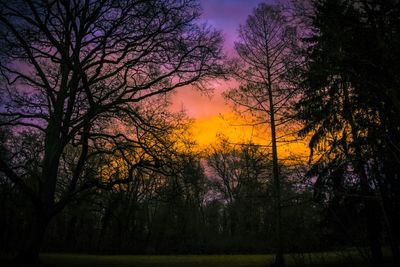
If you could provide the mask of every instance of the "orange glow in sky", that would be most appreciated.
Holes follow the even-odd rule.
[[[246,143],[251,142],[261,145],[269,146],[271,141],[270,134],[268,130],[269,124],[262,127],[240,126],[246,123],[244,119],[235,114],[231,106],[223,97],[223,92],[238,85],[236,82],[230,81],[219,80],[211,82],[211,86],[214,88],[213,92],[204,93],[190,86],[186,86],[178,89],[171,95],[171,111],[178,112],[184,110],[188,116],[194,120],[191,130],[191,136],[197,144],[200,150],[207,148],[208,146],[217,144],[220,135],[228,138],[231,143]],[[288,158],[294,156],[303,158],[305,160],[309,154],[308,143],[304,140],[287,143],[278,143],[278,150],[281,159]],[[286,135],[289,133],[281,132],[278,136]],[[294,135],[287,137],[290,139],[294,139]]]
[[[239,125],[245,122],[242,120],[233,113],[226,113],[205,118],[196,119],[191,130],[192,136],[200,149],[203,149],[210,145],[216,145],[221,135],[229,139],[230,142],[237,144],[242,144],[251,142],[259,145],[270,146],[271,139],[268,129],[269,125],[265,125],[263,128],[257,127],[258,128]],[[307,140],[299,140],[291,142],[282,142],[278,143],[278,148],[279,158],[291,161],[295,158],[304,162],[309,155]],[[293,136],[289,135],[287,140],[293,139]],[[286,133],[282,132],[277,135],[282,136]]]
[[[204,147],[210,144],[214,143],[218,140],[218,136],[222,135],[228,138],[231,142],[238,143],[245,143],[251,141],[260,143],[262,141],[254,135],[253,129],[250,127],[245,127],[234,125],[232,124],[238,121],[234,114],[230,113],[226,113],[224,114],[212,116],[208,118],[197,119],[193,125],[192,130],[194,137],[196,141],[200,147]]]
[[[229,139],[232,143],[243,143],[251,141],[257,144],[268,145],[270,142],[270,135],[266,129],[256,130],[251,127],[237,126],[243,123],[242,119],[235,115],[230,105],[225,100],[221,94],[225,91],[238,85],[233,81],[218,80],[209,82],[214,91],[208,95],[188,86],[183,87],[176,90],[171,97],[172,104],[170,110],[177,111],[185,110],[187,115],[191,118],[195,120],[191,130],[192,136],[201,149],[218,142],[218,135],[223,135]],[[243,24],[248,16],[261,0],[231,0],[227,1],[205,0],[200,1],[203,8],[203,15],[201,20],[221,31],[225,41],[224,46],[225,51],[228,56],[235,56],[233,49],[234,43],[237,37],[237,31],[239,24]],[[281,156],[286,157],[293,154],[305,156],[309,154],[309,152],[306,142],[296,142],[288,144],[280,144],[278,149]]]

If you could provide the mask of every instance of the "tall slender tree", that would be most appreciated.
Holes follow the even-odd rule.
[[[279,169],[278,141],[279,143],[278,128],[288,119],[286,113],[296,91],[287,78],[289,73],[299,61],[295,54],[298,43],[296,26],[291,25],[284,12],[279,6],[261,3],[247,19],[246,23],[239,28],[239,40],[235,45],[241,67],[234,72],[240,82],[240,86],[226,93],[226,97],[233,102],[239,111],[249,112],[256,120],[253,124],[269,124],[273,168],[272,169],[275,199],[276,255],[275,265],[284,266],[282,236],[281,207],[281,181]]]

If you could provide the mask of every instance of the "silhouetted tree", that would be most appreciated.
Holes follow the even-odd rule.
[[[296,27],[290,23],[283,10],[278,6],[263,4],[259,5],[247,19],[246,23],[239,28],[239,40],[235,45],[241,67],[235,73],[241,82],[239,87],[229,91],[226,95],[227,99],[231,100],[239,109],[249,112],[258,120],[253,125],[269,123],[270,127],[272,154],[272,170],[274,183],[276,230],[276,256],[275,265],[284,266],[283,255],[281,220],[281,178],[279,174],[279,166],[278,145],[279,137],[277,131],[278,127],[287,122],[288,118],[287,114],[290,103],[296,91],[288,78],[291,71],[299,62],[296,52],[299,40]]]
[[[319,177],[316,184],[318,190],[327,190],[335,196],[329,201],[345,201],[351,194],[358,195],[362,204],[372,256],[372,262],[376,267],[384,264],[380,244],[381,221],[383,216],[391,241],[394,258],[398,258],[397,235],[393,233],[393,220],[395,213],[388,213],[396,199],[388,200],[387,185],[396,183],[390,176],[382,174],[397,172],[395,168],[383,168],[388,150],[392,158],[398,154],[395,149],[387,149],[392,145],[397,146],[398,131],[394,130],[399,124],[395,113],[397,100],[393,90],[398,84],[392,76],[397,70],[398,62],[388,63],[398,56],[398,49],[388,49],[400,40],[395,32],[398,27],[398,3],[392,2],[378,3],[378,1],[316,1],[316,13],[313,22],[313,35],[310,39],[310,47],[304,79],[303,95],[298,105],[299,117],[305,124],[302,135],[312,134],[310,142],[311,157],[315,151],[316,160],[312,174]],[[398,194],[396,187],[392,186],[391,196]],[[382,56],[387,57],[388,61],[382,61]],[[385,35],[385,45],[381,44]],[[388,139],[388,132],[392,135]]]
[[[222,139],[217,147],[211,149],[207,164],[212,173],[209,182],[210,188],[215,195],[214,197],[225,204],[228,215],[226,224],[229,235],[234,236],[239,236],[245,233],[247,228],[249,232],[256,230],[260,226],[261,214],[260,210],[265,206],[265,201],[268,197],[267,191],[270,187],[271,168],[267,151],[254,144],[232,145],[227,139]]]
[[[1,125],[15,126],[14,130],[29,129],[36,131],[40,150],[34,177],[29,177],[35,182],[33,187],[25,177],[26,165],[30,163],[30,159],[22,159],[19,163],[1,154],[0,170],[30,198],[34,206],[34,214],[31,233],[26,238],[26,243],[17,257],[24,262],[37,262],[39,249],[48,223],[75,195],[99,185],[101,181],[93,181],[91,173],[86,168],[92,153],[107,153],[107,149],[117,139],[135,139],[140,137],[134,131],[129,137],[114,130],[120,125],[131,124],[142,130],[152,128],[146,117],[144,101],[154,96],[166,93],[176,88],[198,82],[221,73],[221,35],[205,26],[198,26],[195,22],[199,15],[199,7],[196,1],[153,0],[149,1],[29,1],[0,2],[1,84],[1,93],[6,95],[8,101],[0,108],[3,121]],[[71,159],[69,173],[63,170],[65,153],[71,148],[76,155]],[[59,178],[64,175],[62,187]]]

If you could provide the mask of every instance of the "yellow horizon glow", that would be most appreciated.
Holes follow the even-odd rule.
[[[190,130],[192,139],[196,142],[198,147],[200,150],[205,149],[210,146],[217,145],[219,140],[218,136],[223,136],[233,143],[238,144],[243,144],[251,142],[260,145],[269,146],[271,142],[270,134],[264,125],[264,129],[257,127],[257,128],[250,126],[240,126],[245,124],[245,120],[232,113],[226,113],[224,114],[216,115],[205,118],[195,119],[195,120]],[[296,141],[278,144],[278,157],[281,159],[301,159],[302,162],[306,162],[309,152],[308,144],[307,140],[300,140]],[[278,134],[279,137],[284,134],[283,132]],[[287,137],[293,139],[294,135]]]
[[[232,124],[237,123],[238,119],[235,115],[227,113],[228,114],[210,116],[210,117],[198,119],[195,120],[191,128],[192,137],[196,142],[199,147],[206,147],[210,145],[216,144],[218,141],[218,137],[222,135],[227,138],[232,142],[237,143],[245,143],[251,140],[255,143],[253,132],[251,127],[245,127]]]

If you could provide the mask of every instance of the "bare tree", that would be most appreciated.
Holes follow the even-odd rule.
[[[213,147],[208,158],[207,164],[212,174],[210,180],[210,188],[221,201],[226,204],[229,215],[229,231],[232,236],[237,235],[237,229],[239,225],[239,214],[243,213],[243,210],[238,207],[244,203],[249,204],[253,203],[257,200],[263,199],[267,199],[266,194],[269,182],[267,177],[270,177],[270,163],[267,158],[267,151],[263,148],[252,143],[239,145],[233,145],[229,143],[227,139],[222,139],[217,147]]]
[[[40,244],[50,219],[65,206],[73,195],[93,187],[97,184],[87,178],[86,168],[91,153],[107,153],[107,143],[119,139],[129,140],[139,136],[134,131],[129,137],[114,130],[120,125],[128,122],[136,125],[136,129],[146,130],[152,127],[143,111],[145,101],[152,97],[164,94],[176,88],[190,84],[201,85],[202,80],[221,74],[221,38],[219,33],[204,26],[198,26],[195,21],[199,16],[199,6],[196,0],[152,0],[148,1],[134,0],[65,1],[61,0],[49,1],[11,1],[0,2],[0,56],[1,92],[7,100],[0,106],[1,126],[11,126],[15,134],[22,129],[28,129],[38,134],[41,150],[34,187],[27,183],[23,165],[29,162],[22,162],[17,166],[14,161],[1,155],[0,160],[0,170],[30,198],[35,208],[32,231],[18,257],[25,262],[37,261]],[[67,175],[67,186],[58,186],[64,155],[68,147],[73,147],[76,155],[71,163],[72,172]]]
[[[296,92],[289,78],[299,60],[295,52],[298,42],[296,27],[292,25],[282,9],[277,6],[268,5],[263,3],[258,6],[248,18],[245,24],[239,27],[239,41],[234,45],[239,58],[240,67],[234,73],[241,83],[239,87],[226,92],[227,99],[233,102],[238,111],[250,113],[255,120],[252,125],[269,124],[270,128],[272,153],[274,189],[275,194],[276,240],[276,266],[284,266],[283,255],[281,220],[281,186],[278,157],[278,142],[282,141],[283,136],[278,136],[280,126],[287,124],[290,118],[287,113]]]

